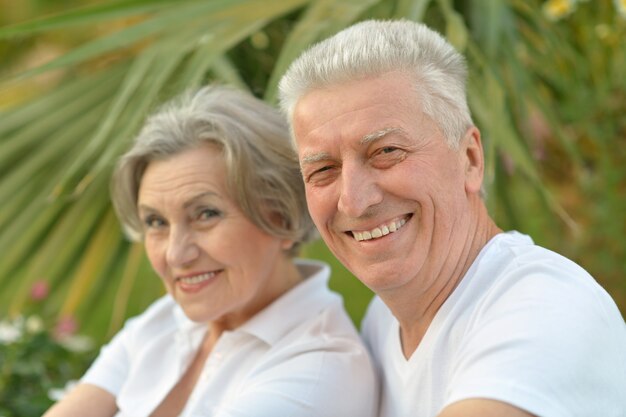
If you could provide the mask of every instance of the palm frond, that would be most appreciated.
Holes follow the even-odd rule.
[[[550,145],[566,162],[571,181],[578,181],[585,191],[612,203],[598,207],[598,220],[620,215],[625,201],[608,192],[608,186],[619,188],[624,181],[622,148],[612,149],[605,138],[626,136],[626,125],[620,122],[626,90],[626,43],[626,24],[612,17],[610,0],[600,0],[596,8],[580,3],[594,17],[611,23],[600,47],[594,33],[606,23],[579,24],[587,30],[574,31],[574,23],[555,24],[541,15],[540,0],[487,1],[476,4],[437,0],[124,0],[95,5],[0,28],[2,42],[44,39],[50,34],[81,29],[81,38],[65,53],[40,66],[15,69],[0,80],[0,91],[55,69],[60,74],[58,84],[0,112],[0,262],[0,314],[34,310],[80,317],[84,329],[100,338],[110,336],[128,315],[138,312],[163,291],[139,245],[127,242],[116,223],[108,196],[108,182],[115,160],[128,146],[148,113],[161,103],[187,89],[212,81],[234,84],[275,103],[278,81],[292,60],[313,43],[363,18],[403,18],[424,21],[441,31],[468,57],[470,78],[468,86],[469,105],[485,139],[489,207],[504,224],[535,230],[558,219],[563,232],[584,236],[569,212],[578,209],[554,191],[555,182],[534,153],[538,143],[530,128],[532,115],[538,113],[550,135]],[[361,287],[341,284],[333,277],[336,288],[358,292],[365,302],[349,302],[357,322],[371,293]],[[29,298],[31,286],[38,280],[46,280],[54,291],[43,305]],[[536,209],[535,199],[545,212],[540,219],[524,215],[525,210]],[[597,226],[607,236],[616,237],[620,228]],[[329,258],[328,252],[313,245],[307,253]],[[606,124],[599,109],[609,112],[614,122]],[[251,39],[261,34],[268,45],[256,45]],[[515,167],[516,178],[507,175],[507,160]],[[571,18],[591,23],[591,17],[580,14]]]

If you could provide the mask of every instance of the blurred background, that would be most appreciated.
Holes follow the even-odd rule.
[[[562,254],[584,266],[615,299],[624,316],[626,312],[626,23],[626,0],[488,0],[478,1],[428,0],[134,0],[112,1],[74,0],[0,0],[0,416],[40,415],[58,392],[53,389],[80,375],[98,347],[111,337],[129,316],[137,314],[163,293],[162,285],[149,266],[141,246],[125,240],[109,203],[108,182],[116,157],[126,149],[148,113],[159,104],[186,89],[217,81],[234,84],[274,104],[277,82],[289,63],[307,46],[359,20],[370,18],[404,18],[425,22],[445,35],[469,59],[468,97],[476,124],[481,128],[486,148],[488,207],[501,227],[530,234],[537,243]],[[334,259],[321,241],[306,247],[303,256],[324,259],[335,268],[330,286],[343,294],[347,309],[357,326],[372,295]]]

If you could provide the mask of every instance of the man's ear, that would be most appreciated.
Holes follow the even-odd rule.
[[[464,160],[465,172],[465,189],[468,194],[473,193],[479,194],[481,189],[484,175],[484,157],[480,132],[475,126],[471,126],[466,132],[461,143],[461,147],[460,151]]]

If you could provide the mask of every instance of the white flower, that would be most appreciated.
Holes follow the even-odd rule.
[[[22,331],[21,326],[14,322],[10,322],[6,320],[2,320],[0,323],[0,344],[9,344],[13,343],[19,339],[22,335]]]
[[[58,343],[68,350],[77,353],[87,352],[93,348],[94,344],[91,338],[81,335],[72,335],[68,336],[65,336],[59,339]]]
[[[69,380],[63,388],[53,388],[48,391],[48,396],[51,400],[55,401],[59,401],[69,393],[79,382],[75,380]]]
[[[25,328],[27,333],[32,334],[38,333],[44,330],[44,323],[43,321],[40,317],[32,315],[34,316],[29,316],[26,320],[25,324]]]

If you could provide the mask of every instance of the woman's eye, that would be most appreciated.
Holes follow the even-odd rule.
[[[221,212],[217,210],[213,209],[204,209],[199,212],[198,218],[201,220],[208,220],[218,216],[222,213]]]
[[[144,222],[147,228],[158,228],[162,227],[166,224],[164,220],[156,216],[149,216],[144,219]]]

